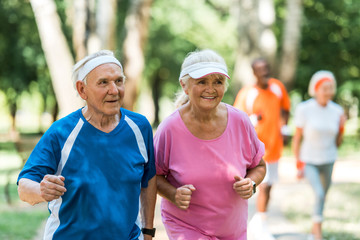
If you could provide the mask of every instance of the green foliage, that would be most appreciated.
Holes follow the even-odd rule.
[[[31,6],[29,2],[24,0],[2,0],[0,3],[0,52],[2,53],[0,59],[0,89],[6,93],[7,100],[12,112],[15,110],[17,98],[23,91],[27,91],[31,82],[36,80],[39,84],[39,89],[43,96],[52,94],[52,90],[48,71],[46,67],[46,62],[42,50],[36,24]]]
[[[300,89],[303,95],[306,96],[307,86],[312,74],[318,70],[324,69],[334,72],[340,87],[349,82],[357,82],[360,78],[359,64],[360,62],[360,50],[358,46],[360,31],[360,2],[356,0],[339,1],[313,0],[304,0],[304,17],[302,35],[302,40],[299,57],[299,66],[297,70],[296,77],[295,88]],[[353,89],[352,94],[360,97],[359,86],[357,89]]]
[[[187,0],[174,2],[170,5],[167,0],[158,0],[153,3],[152,9],[148,43],[146,51],[146,63],[145,78],[149,79],[149,85],[159,84],[161,89],[161,96],[173,99],[175,94],[180,88],[178,79],[182,62],[188,53],[197,49],[204,49],[209,48],[214,50],[224,57],[228,65],[230,72],[233,68],[235,53],[233,50],[236,45],[236,24],[228,13],[229,1],[195,1]]]

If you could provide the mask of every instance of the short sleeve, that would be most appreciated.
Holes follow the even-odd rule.
[[[305,117],[304,106],[301,102],[296,108],[294,118],[294,122],[296,127],[299,128],[303,128],[305,124]]]
[[[160,125],[154,136],[154,149],[156,172],[156,174],[161,175],[168,175],[169,169],[169,162],[168,157],[169,159],[166,149],[167,149],[167,145],[171,143],[166,141],[167,137],[166,136],[166,132],[162,126]]]
[[[42,137],[35,147],[25,164],[23,168],[18,177],[18,182],[22,178],[26,178],[38,182],[42,180],[45,175],[50,174],[55,174],[57,169],[58,164],[60,160],[61,152],[59,142],[57,138],[57,134],[53,130],[51,127]]]
[[[251,123],[248,117],[246,115],[246,121],[243,121],[247,124],[248,132],[251,144],[250,145],[252,149],[251,150],[252,156],[252,160],[248,168],[253,168],[257,166],[261,160],[265,153],[265,147],[263,143],[263,142],[260,141],[256,133],[255,129]]]
[[[148,185],[148,181],[152,179],[155,175],[156,174],[155,165],[155,161],[153,143],[153,137],[151,125],[148,123],[145,131],[146,135],[146,143],[148,158],[148,162],[145,164],[144,169],[144,174],[142,178],[141,185],[142,188],[146,188]]]

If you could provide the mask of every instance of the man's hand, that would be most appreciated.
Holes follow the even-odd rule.
[[[194,186],[190,184],[189,185],[185,185],[180,187],[176,189],[175,200],[175,202],[176,206],[183,210],[185,210],[189,208],[192,192],[196,190]]]
[[[47,201],[51,201],[60,197],[63,196],[66,191],[65,185],[64,183],[65,179],[63,176],[49,175],[45,175],[43,179],[40,183],[40,187],[41,197]]]

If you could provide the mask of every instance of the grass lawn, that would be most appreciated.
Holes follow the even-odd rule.
[[[46,205],[42,204],[37,206],[32,206],[19,200],[17,192],[17,187],[16,182],[21,164],[21,160],[15,151],[13,143],[9,142],[0,142],[0,240],[23,240],[32,239],[35,235],[42,222],[48,217],[48,213]],[[8,182],[8,187],[7,187],[11,202],[9,205],[5,192],[5,187]]]

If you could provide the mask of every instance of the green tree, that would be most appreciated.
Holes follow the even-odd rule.
[[[0,52],[2,53],[0,59],[0,89],[5,92],[8,104],[13,120],[13,130],[15,130],[15,119],[17,107],[17,100],[23,91],[28,91],[29,84],[33,81],[39,81],[42,86],[49,86],[49,78],[46,77],[48,74],[37,31],[36,25],[30,4],[24,0],[2,0],[0,3]],[[44,97],[53,91],[48,87],[40,91]]]
[[[346,90],[349,94],[358,98],[360,97],[360,88],[359,84],[360,72],[360,50],[358,46],[360,38],[360,2],[356,0],[336,1],[316,0],[304,0],[304,10],[305,18],[302,31],[302,40],[299,58],[299,66],[296,73],[296,80],[294,88],[298,90],[304,98],[307,98],[307,88],[311,75],[318,70],[325,69],[334,72],[337,79],[338,87],[340,87],[339,93]]]

